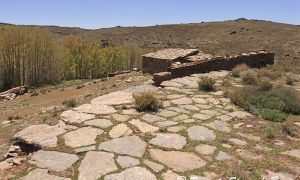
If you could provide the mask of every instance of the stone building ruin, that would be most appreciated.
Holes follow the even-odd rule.
[[[165,49],[144,55],[143,54],[142,65],[142,69],[144,73],[149,73],[153,75],[153,79],[155,84],[159,85],[163,81],[185,76],[196,73],[204,73],[212,71],[225,70],[232,70],[236,65],[245,63],[252,68],[260,68],[270,64],[274,64],[274,53],[269,53],[263,50],[253,51],[248,52],[231,56],[221,56],[208,54],[198,50],[199,49]]]

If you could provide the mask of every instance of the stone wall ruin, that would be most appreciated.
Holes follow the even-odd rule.
[[[149,73],[153,74],[153,79],[155,84],[159,85],[163,81],[169,80],[175,78],[181,77],[196,73],[206,73],[211,71],[226,70],[232,70],[236,65],[245,63],[252,68],[260,68],[270,64],[274,64],[274,53],[269,53],[263,50],[253,51],[232,56],[218,56],[207,54],[195,49],[189,49],[185,50],[179,49],[167,49],[144,55],[143,58],[143,64],[142,68],[144,73]]]

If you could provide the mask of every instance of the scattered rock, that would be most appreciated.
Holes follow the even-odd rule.
[[[228,153],[221,151],[220,151],[217,156],[216,159],[220,161],[230,160],[234,158],[233,156],[228,154]]]
[[[169,81],[165,81],[160,84],[160,85],[164,87],[182,87],[185,85],[175,82]]]
[[[295,157],[296,158],[300,159],[300,150],[296,149],[288,151],[282,152],[282,154],[283,154]]]
[[[237,118],[242,119],[247,117],[251,117],[252,115],[250,113],[242,111],[236,111],[234,112],[228,114],[228,115],[234,118]]]
[[[149,151],[152,158],[157,161],[169,167],[178,172],[190,171],[196,169],[200,168],[204,166],[205,166],[206,162],[196,155],[192,153],[176,151],[165,151],[157,149],[150,149]],[[179,158],[173,158],[175,157],[181,157]]]
[[[119,156],[116,160],[118,163],[122,168],[126,168],[136,166],[140,164],[140,161],[138,159],[130,157],[131,156]]]
[[[123,154],[131,156],[141,157],[144,155],[146,146],[146,143],[136,136],[130,136],[126,137],[113,139],[102,143],[101,142],[98,149],[116,153]]]
[[[78,157],[77,156],[73,154],[69,154],[55,151],[46,151],[40,150],[31,156],[31,160],[28,162],[31,164],[33,164],[40,168],[43,168],[48,169],[52,171],[60,172],[64,171],[72,166],[78,159]]]
[[[189,138],[193,140],[206,141],[211,141],[215,140],[216,136],[214,132],[213,131],[208,129],[208,128],[201,126],[193,126],[187,129],[187,130]]]
[[[114,154],[105,152],[99,152],[91,151],[86,154],[79,167],[78,170],[79,171],[78,180],[94,180],[98,179],[104,175],[117,170],[118,169],[114,161]]]
[[[243,140],[232,138],[231,138],[227,140],[237,145],[239,145],[243,146],[247,144],[247,142]]]

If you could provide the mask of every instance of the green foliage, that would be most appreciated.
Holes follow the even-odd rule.
[[[76,106],[77,103],[75,99],[71,99],[63,101],[63,103],[62,104],[67,107],[69,108],[73,107],[77,107]]]
[[[240,77],[241,72],[246,70],[250,68],[245,64],[240,64],[236,66],[232,69],[232,75],[235,77]]]
[[[134,68],[140,68],[141,65],[142,51],[139,47],[131,44],[124,44],[117,47],[111,46],[107,46],[103,47],[100,43],[91,42],[87,42],[78,36],[66,36],[62,45],[58,44],[50,33],[37,28],[13,27],[5,27],[3,32],[1,32],[0,41],[0,92],[10,88],[21,85],[34,86],[38,86],[44,84],[49,84],[58,82],[64,80],[98,78],[104,77],[109,73],[118,71],[131,70]]]
[[[135,102],[135,106],[138,111],[154,112],[158,110],[161,106],[161,104],[159,100],[151,93],[140,93],[142,94],[134,95]]]
[[[214,90],[214,88],[215,80],[213,78],[207,77],[202,77],[200,81],[198,81],[199,90],[206,91],[210,91]]]
[[[268,127],[265,132],[266,133],[266,137],[269,139],[274,139],[276,137],[275,132],[275,131],[272,127]]]
[[[266,119],[274,121],[280,121],[285,119],[285,113],[295,114],[296,115],[300,114],[300,101],[295,90],[285,87],[274,87],[270,90],[266,91],[266,88],[262,88],[258,86],[247,86],[247,87],[235,89],[231,91],[228,95],[231,100],[234,104],[239,106],[243,108],[256,116],[260,115]]]
[[[255,85],[257,81],[258,77],[257,79],[257,75],[255,71],[251,69],[243,71],[242,71],[240,75],[241,75],[242,80],[244,84],[251,85]]]
[[[263,118],[268,120],[276,122],[280,122],[286,119],[286,117],[284,113],[281,113],[283,112],[275,109],[271,110],[273,109],[264,108],[266,109],[263,109],[261,114]]]
[[[293,114],[298,115],[300,114],[300,100],[298,96],[296,91],[294,89],[286,87],[280,86],[275,88],[274,88],[270,91],[269,95],[273,97],[277,97],[278,98],[285,103],[284,112]]]

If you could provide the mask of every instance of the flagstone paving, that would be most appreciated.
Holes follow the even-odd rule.
[[[158,179],[169,180],[177,180],[181,175],[188,179],[216,179],[224,177],[233,164],[238,166],[241,162],[248,167],[250,162],[263,161],[266,157],[263,153],[270,152],[277,153],[278,158],[290,158],[290,160],[299,164],[300,152],[299,146],[289,147],[282,146],[273,152],[272,148],[263,144],[264,137],[255,133],[256,120],[246,121],[253,116],[235,106],[225,96],[223,91],[207,92],[202,92],[197,89],[197,80],[204,74],[197,74],[164,82],[161,88],[146,84],[101,96],[92,100],[90,104],[84,104],[71,110],[64,111],[61,115],[61,122],[53,127],[45,124],[31,126],[17,133],[14,137],[15,141],[33,145],[42,149],[29,156],[30,169],[23,175],[22,179],[46,179],[63,180],[70,179],[91,180],[95,179],[114,180],[154,180]],[[153,92],[156,96],[161,98],[163,106],[158,112],[139,112],[134,109],[133,100],[133,93],[146,92]],[[285,178],[296,177],[296,173],[292,174],[293,168],[286,172],[284,170],[273,172],[274,168],[260,169],[261,177],[268,177],[273,174]],[[224,78],[230,74],[226,71],[206,73],[222,84]],[[298,170],[296,166],[294,172]]]

